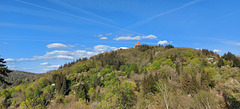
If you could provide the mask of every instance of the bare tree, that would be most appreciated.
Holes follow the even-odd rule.
[[[168,86],[166,82],[160,81],[156,83],[157,92],[158,90],[159,92],[160,93],[166,108],[167,109],[169,108],[170,104],[171,96],[170,96],[172,89]]]

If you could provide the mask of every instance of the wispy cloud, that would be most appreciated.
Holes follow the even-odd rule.
[[[132,37],[131,35],[127,36],[122,36],[114,38],[114,40],[136,40],[149,39],[155,39],[158,38],[154,35],[140,36],[136,36]]]
[[[106,37],[101,37],[100,39],[106,40],[108,38]]]
[[[51,65],[46,67],[50,68],[57,68],[61,66],[59,65]]]
[[[113,39],[115,40],[141,40],[141,36],[137,36],[133,37],[129,36],[123,36],[119,37]]]
[[[116,50],[117,48],[116,47],[112,47],[107,45],[96,45],[98,46],[94,46],[94,50],[97,51],[104,52],[102,51],[111,50]]]
[[[22,68],[25,70],[30,70],[32,68]]]
[[[146,36],[142,36],[142,39],[154,39],[158,38],[154,35],[150,35]]]
[[[235,45],[240,45],[240,43],[236,43]]]
[[[107,33],[106,36],[112,35],[112,33]]]
[[[48,62],[44,62],[39,64],[45,66],[46,65],[50,65],[50,63]]]
[[[11,62],[16,60],[11,58],[6,58],[8,59],[4,59],[6,60],[4,61]]]
[[[55,70],[61,66],[59,65],[49,65],[47,66],[43,69],[41,70],[46,71]]]
[[[8,68],[13,70],[17,67],[15,65],[9,65]]]
[[[215,49],[214,48],[213,52],[223,52],[221,50]]]
[[[106,34],[100,34],[96,36],[98,37],[103,40],[105,40],[109,38],[107,36],[113,35],[111,34],[113,33],[108,33]]]

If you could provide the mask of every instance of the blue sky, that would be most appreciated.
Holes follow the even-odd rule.
[[[0,0],[0,54],[2,58],[6,59],[8,65],[10,69],[27,71],[31,72],[40,73],[55,69],[67,62],[70,62],[79,58],[88,57],[95,55],[102,52],[124,48],[124,49],[132,47],[139,41],[142,43],[153,45],[164,44],[171,44],[177,47],[184,47],[214,50],[221,55],[229,51],[240,56],[240,29],[240,0],[234,0],[229,1],[225,0]]]

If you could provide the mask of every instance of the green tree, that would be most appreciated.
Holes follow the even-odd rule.
[[[158,69],[160,67],[160,63],[156,60],[154,61],[153,61],[152,65],[151,65],[153,69]]]
[[[137,98],[137,97],[134,92],[136,89],[136,84],[134,82],[128,81],[124,81],[120,86],[118,96],[119,96],[118,101],[120,105],[120,108],[124,109],[128,109],[135,105]]]
[[[211,87],[215,87],[215,80],[214,82],[213,78],[216,74],[214,70],[215,69],[209,68],[205,68],[203,71],[202,75],[201,76],[201,85],[202,89],[207,91],[209,89],[209,85]]]
[[[66,93],[68,86],[67,85],[67,81],[65,75],[61,74],[57,74],[55,82],[56,88],[57,93],[60,94],[64,95]]]
[[[169,44],[165,46],[165,48],[170,49],[170,48],[174,48],[174,46],[170,44]]]
[[[5,84],[10,85],[12,84],[10,83],[6,81],[5,81],[4,77],[7,77],[8,76],[8,72],[9,73],[12,71],[8,69],[6,65],[5,66],[6,60],[5,62],[3,58],[0,58],[0,81]]]
[[[185,74],[183,78],[182,85],[183,90],[189,94],[190,93],[192,93],[192,88],[193,90],[192,85],[192,81],[190,80],[192,80],[189,76],[188,74]]]
[[[194,97],[195,101],[197,105],[198,106],[194,108],[198,108],[203,109],[201,108],[206,109],[212,109],[216,108],[216,103],[217,103],[214,97],[211,93],[203,91],[204,90],[199,91]]]
[[[88,97],[89,93],[88,95],[89,87],[90,86],[86,83],[83,83],[79,84],[79,85],[76,90],[76,94],[77,92],[76,96],[79,98],[82,98],[88,100],[89,102],[89,95]]]
[[[150,54],[150,58],[149,60],[152,64],[153,60],[153,54],[151,50]]]
[[[138,67],[136,63],[132,63],[131,65],[133,72],[138,74],[139,72],[139,71]]]
[[[180,74],[180,66],[179,62],[176,62],[176,71],[179,76]]]
[[[61,78],[64,79],[62,81],[62,85],[60,93],[64,95],[65,95],[65,94],[67,90],[67,82],[65,77]]]
[[[57,93],[59,93],[61,89],[61,79],[59,75],[57,75],[56,78],[55,82],[56,88]]]
[[[218,64],[218,67],[224,66],[224,61],[221,59],[219,60],[217,66]]]
[[[150,93],[155,93],[156,89],[155,84],[156,86],[156,80],[157,82],[156,77],[155,79],[151,73],[149,76],[145,77],[144,78],[142,82],[142,85],[143,89],[142,89],[145,95],[146,95]]]

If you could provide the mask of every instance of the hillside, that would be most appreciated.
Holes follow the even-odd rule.
[[[37,74],[28,72],[13,70],[12,72],[7,75],[9,76],[5,78],[6,81],[12,84],[10,87],[16,86],[22,83],[23,82],[28,82],[36,80],[45,75],[46,74]],[[0,88],[7,87],[9,86],[3,85],[1,82],[0,85],[1,86],[3,86]]]
[[[87,59],[88,58],[79,59],[73,62],[64,65],[54,72],[46,75],[34,81],[23,82],[16,86],[1,91],[1,108],[34,108],[39,109],[43,108],[54,109],[84,109],[97,108],[102,109],[117,108],[132,109],[130,108],[143,109],[147,108],[154,109],[159,109],[163,108],[170,109],[211,109],[209,108],[218,109],[238,109],[240,105],[240,58],[229,52],[221,56],[213,52],[206,49],[199,50],[195,49],[179,47],[173,47],[172,45],[158,46],[143,45],[139,47],[126,49],[121,49],[114,51],[102,53]]]

